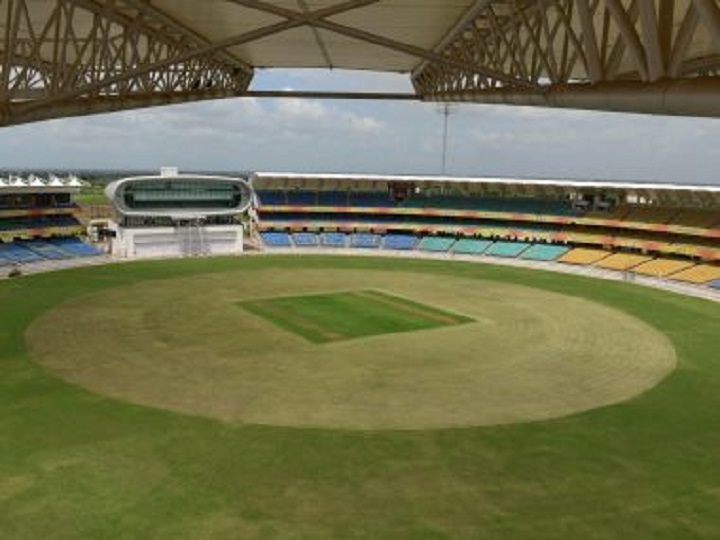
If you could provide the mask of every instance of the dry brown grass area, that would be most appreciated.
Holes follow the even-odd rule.
[[[227,421],[292,426],[315,426],[360,429],[417,429],[527,422],[559,417],[630,399],[660,383],[675,367],[675,353],[667,338],[640,320],[613,309],[586,300],[516,285],[418,273],[346,270],[274,269],[262,271],[233,272],[149,282],[108,290],[72,300],[40,316],[25,334],[33,360],[67,381],[119,399]],[[377,289],[450,312],[467,314],[475,323],[317,345],[236,307],[238,302],[254,298],[368,289]]]

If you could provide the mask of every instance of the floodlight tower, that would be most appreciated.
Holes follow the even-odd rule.
[[[442,150],[442,164],[441,171],[442,175],[446,175],[447,169],[447,156],[448,138],[449,118],[458,112],[457,105],[449,102],[445,102],[439,106],[437,112],[443,116],[443,127]]]

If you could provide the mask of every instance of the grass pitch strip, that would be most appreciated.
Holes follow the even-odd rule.
[[[407,299],[375,290],[356,291],[251,300],[238,303],[246,310],[271,322],[279,327],[302,336],[314,343],[325,343],[375,335],[422,330],[471,322],[472,318],[448,312]]]

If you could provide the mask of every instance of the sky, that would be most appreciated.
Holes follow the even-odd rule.
[[[0,169],[73,169],[158,169],[162,166],[178,166],[181,170],[331,172],[395,174],[438,174],[442,173],[443,119],[439,105],[414,102],[237,98],[48,121],[0,129]],[[455,107],[448,123],[447,173],[451,175],[637,180],[720,184],[720,119],[683,118],[536,108],[464,104]],[[412,91],[407,76],[362,72],[307,70],[258,70],[252,89],[383,91]]]

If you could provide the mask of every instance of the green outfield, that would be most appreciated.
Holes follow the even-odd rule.
[[[0,282],[0,529],[4,538],[308,539],[561,538],[712,538],[720,536],[720,464],[717,455],[720,444],[720,305],[633,285],[513,268],[433,261],[301,256],[147,262],[72,270]]]

